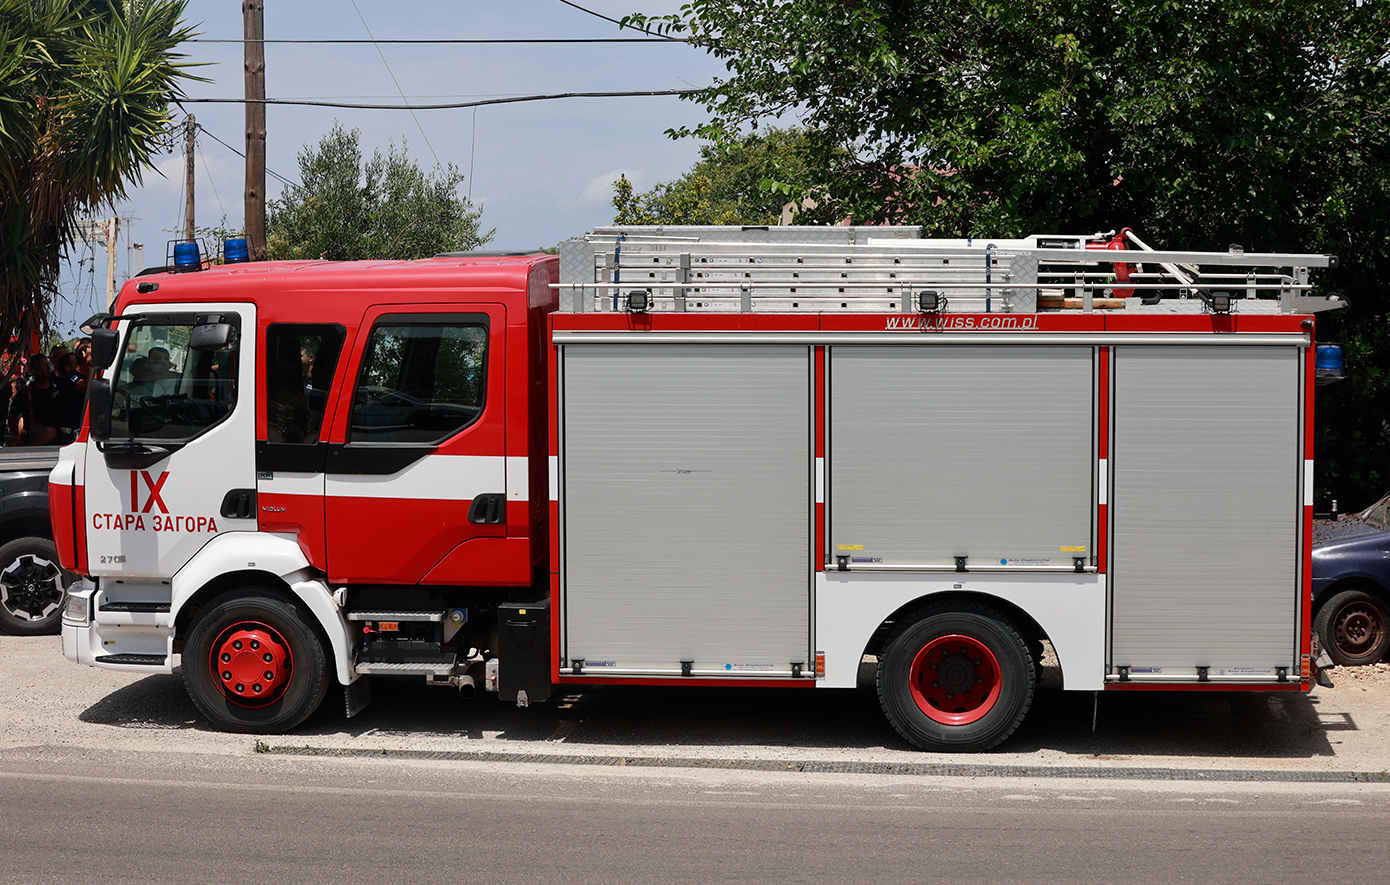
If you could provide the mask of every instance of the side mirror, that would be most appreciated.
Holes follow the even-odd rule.
[[[89,437],[102,443],[111,437],[113,390],[110,380],[103,378],[94,378],[89,382],[88,393],[89,425]],[[93,349],[96,352],[96,339],[94,334]]]
[[[227,347],[231,339],[233,327],[230,323],[208,323],[193,327],[190,334],[188,349],[195,351],[216,351]]]
[[[116,329],[102,328],[92,330],[92,348],[90,362],[95,368],[106,369],[113,364],[117,355],[120,337],[119,333]]]

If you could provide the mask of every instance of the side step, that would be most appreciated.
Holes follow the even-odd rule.
[[[364,674],[419,674],[447,676],[452,674],[457,662],[457,653],[442,653],[438,651],[402,653],[396,650],[384,653],[380,651],[368,650],[358,654],[354,662],[356,672]]]
[[[441,610],[437,611],[406,610],[402,611],[374,610],[365,610],[363,611],[353,611],[346,613],[346,621],[365,621],[374,622],[385,621],[408,622],[443,622],[446,612]]]
[[[94,657],[97,663],[124,665],[153,666],[163,666],[166,661],[166,655],[140,654],[127,653],[123,654],[105,655]]]
[[[101,605],[99,611],[104,612],[156,613],[169,613],[172,604],[166,602],[152,602],[112,601],[108,600]]]

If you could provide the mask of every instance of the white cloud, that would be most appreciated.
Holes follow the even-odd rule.
[[[560,201],[560,205],[565,208],[576,208],[607,204],[613,198],[613,184],[625,175],[635,189],[640,191],[644,176],[640,171],[629,169],[617,169],[592,178],[586,185],[579,197]]]

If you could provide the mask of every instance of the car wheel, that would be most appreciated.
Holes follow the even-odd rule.
[[[36,635],[59,633],[61,628],[61,619],[66,590],[75,578],[60,567],[56,549],[52,541],[41,537],[26,537],[13,540],[0,547],[0,629],[16,635]]]
[[[1336,593],[1320,608],[1314,620],[1314,628],[1322,646],[1336,664],[1353,666],[1374,663],[1382,659],[1390,645],[1390,634],[1387,630],[1390,614],[1381,598],[1364,590],[1352,589]]]

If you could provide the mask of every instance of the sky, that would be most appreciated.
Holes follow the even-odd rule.
[[[329,131],[335,119],[360,133],[363,155],[401,142],[422,168],[452,163],[468,177],[459,190],[482,208],[482,227],[497,229],[489,248],[514,249],[545,247],[612,221],[611,183],[624,173],[640,191],[681,176],[698,159],[699,141],[666,137],[665,130],[704,121],[704,110],[693,102],[666,97],[584,98],[490,106],[477,109],[410,111],[268,106],[267,111],[267,169],[297,182],[299,152]],[[707,85],[724,70],[718,61],[683,44],[380,44],[266,44],[266,97],[389,104],[443,103],[542,93],[679,89]],[[265,39],[314,39],[569,38],[642,36],[553,0],[333,0],[264,0]],[[244,106],[191,102],[172,110],[179,122],[190,112],[200,126],[195,161],[196,225],[242,227],[245,160],[231,149],[244,150]],[[142,243],[143,267],[164,264],[169,241],[181,234],[184,209],[184,155],[180,137],[176,154],[162,154],[115,210],[122,218],[116,263],[117,287],[141,264],[133,244]],[[75,245],[52,321],[57,332],[71,338],[78,323],[104,307],[106,249]],[[206,81],[186,84],[189,98],[240,98],[244,95],[242,43],[191,42],[182,47]],[[240,40],[244,29],[238,0],[189,0],[186,19],[204,40]],[[614,19],[633,12],[664,14],[678,10],[681,0],[576,0],[580,5]],[[285,186],[268,174],[267,195],[275,200]]]

